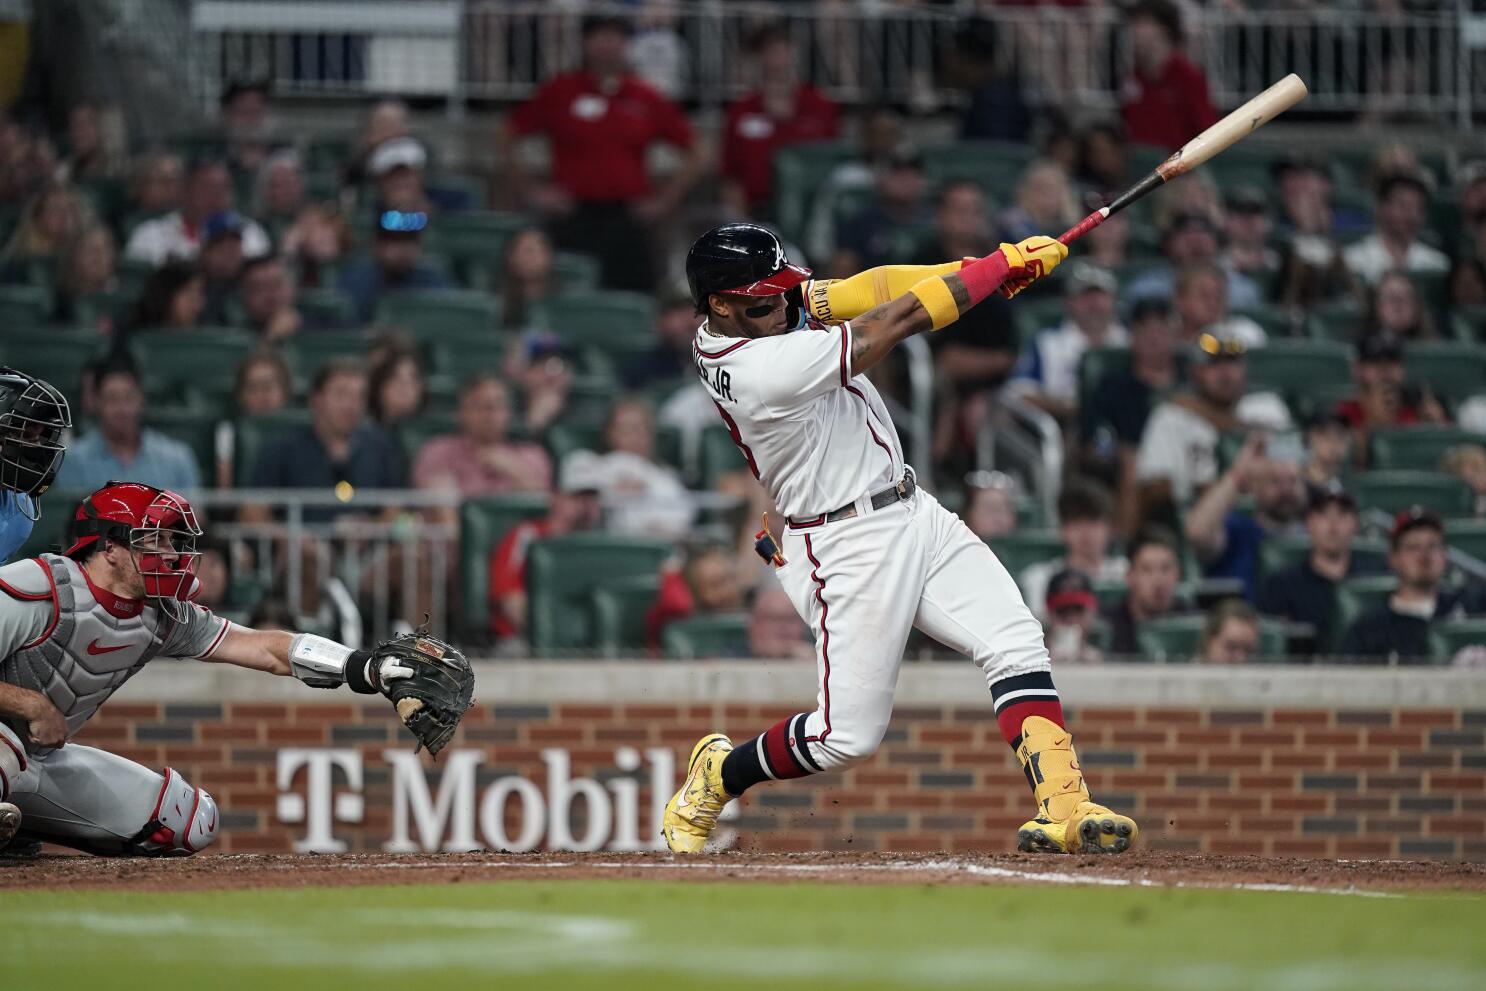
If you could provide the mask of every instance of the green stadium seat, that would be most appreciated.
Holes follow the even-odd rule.
[[[118,290],[121,296],[128,300],[138,299],[144,284],[155,268],[147,262],[121,257],[117,261],[115,270],[119,285]]]
[[[1376,429],[1369,436],[1370,465],[1379,469],[1439,470],[1441,460],[1447,451],[1457,446],[1467,444],[1486,445],[1486,435],[1450,426],[1420,425],[1411,427]]]
[[[659,595],[660,579],[658,575],[643,575],[604,583],[593,590],[591,598],[596,630],[596,644],[606,655],[613,656],[622,651],[636,652],[646,647],[646,614]]]
[[[129,347],[137,366],[143,374],[145,389],[152,395],[175,396],[184,389],[205,397],[219,398],[230,397],[233,391],[238,365],[261,345],[258,338],[241,330],[226,328],[199,328],[191,330],[153,330],[136,333],[130,338]]]
[[[1081,357],[1079,367],[1079,383],[1081,404],[1089,402],[1098,383],[1103,377],[1113,372],[1130,369],[1130,359],[1129,348],[1119,347],[1100,347],[1087,349]]]
[[[775,218],[781,231],[787,238],[799,240],[803,235],[810,208],[820,187],[838,165],[856,158],[859,152],[852,143],[841,141],[811,143],[781,147],[774,155]]]
[[[593,648],[598,640],[591,602],[593,588],[620,578],[654,575],[674,552],[669,542],[599,533],[583,533],[535,542],[528,551],[527,571],[528,613],[528,638],[534,651],[547,654]]]
[[[988,543],[997,557],[1015,579],[1029,566],[1063,555],[1065,551],[1065,546],[1060,536],[1053,530],[1035,531],[1024,530],[991,539]]]
[[[1248,383],[1251,390],[1270,389],[1288,395],[1304,395],[1319,382],[1347,382],[1350,378],[1351,353],[1347,347],[1336,342],[1285,338],[1275,339],[1273,335],[1265,347],[1252,349],[1247,355]]]
[[[543,443],[555,464],[560,464],[569,454],[579,450],[603,451],[603,426],[598,423],[588,423],[565,420],[548,426],[543,438]]]
[[[1126,583],[1122,580],[1097,578],[1092,582],[1092,587],[1101,611],[1115,608],[1124,598],[1128,591]]]
[[[1486,345],[1486,305],[1475,305],[1473,306],[1455,306],[1451,311],[1449,329],[1451,337],[1459,341]]]
[[[1436,314],[1444,312],[1448,306],[1448,272],[1443,271],[1431,272],[1409,272],[1408,277],[1415,287],[1425,308]]]
[[[597,291],[601,270],[598,259],[590,255],[572,252],[557,252],[554,259],[553,277],[560,294],[580,295]]]
[[[1277,305],[1261,304],[1261,305],[1236,309],[1233,311],[1235,315],[1245,317],[1257,323],[1267,335],[1270,344],[1285,343],[1287,338],[1294,337],[1304,329],[1304,314],[1300,311]],[[1261,274],[1254,274],[1255,281],[1262,281],[1265,277]]]
[[[252,472],[263,451],[279,437],[291,430],[310,425],[311,417],[308,409],[287,409],[276,413],[253,417],[241,417],[234,422],[233,471],[234,485],[239,488],[250,487]]]
[[[539,309],[541,319],[570,347],[599,349],[609,353],[630,354],[648,349],[654,342],[655,313],[653,299],[641,294],[615,291],[580,295],[576,294],[555,297],[544,302]]]
[[[1306,534],[1287,534],[1266,537],[1260,544],[1257,565],[1257,574],[1260,579],[1270,576],[1300,562],[1307,557],[1310,551],[1310,540]],[[1381,563],[1387,559],[1387,543],[1383,540],[1359,536],[1353,543],[1352,552],[1354,559]]]
[[[489,571],[491,554],[510,529],[520,522],[540,518],[548,513],[549,501],[546,495],[534,493],[514,493],[506,495],[469,499],[460,505],[459,570],[462,601],[459,605],[462,629],[466,636],[482,641],[490,635],[489,610]]]
[[[364,359],[373,341],[373,334],[362,330],[323,330],[301,332],[288,339],[280,346],[296,379],[302,384],[312,379],[318,369],[333,359],[342,358]]]
[[[1349,579],[1341,583],[1337,592],[1336,635],[1339,640],[1362,613],[1384,604],[1397,586],[1396,576],[1389,574]]]
[[[1469,618],[1435,624],[1430,632],[1432,658],[1436,663],[1449,664],[1458,652],[1469,647],[1479,647],[1486,648],[1486,618]]]
[[[451,413],[425,413],[410,417],[397,425],[395,435],[407,455],[410,468],[423,444],[435,437],[447,434],[459,432],[458,418]]]
[[[1361,510],[1379,509],[1391,513],[1417,505],[1424,506],[1444,516],[1466,515],[1471,512],[1474,499],[1472,491],[1466,483],[1452,476],[1437,472],[1399,470],[1364,472],[1354,477],[1349,484]]]
[[[339,290],[331,288],[300,289],[295,300],[306,323],[317,329],[303,332],[310,334],[350,327],[355,323],[354,307],[349,297]]]
[[[378,301],[376,321],[385,326],[405,328],[424,341],[435,341],[452,336],[468,339],[478,339],[482,336],[499,338],[501,306],[498,299],[483,291],[462,289],[416,289],[387,293]]]
[[[722,474],[738,471],[748,471],[747,461],[726,428],[718,426],[710,426],[703,429],[700,447],[700,461],[697,483],[699,488],[712,489]]]
[[[49,329],[42,333],[15,334],[12,330],[2,338],[6,361],[24,368],[29,373],[47,381],[63,392],[70,400],[80,396],[83,369],[93,360],[108,353],[108,339],[101,336],[94,330]],[[80,414],[80,409],[74,409],[74,418]]]
[[[1486,520],[1472,518],[1446,519],[1446,542],[1452,548],[1457,549],[1486,564]]]
[[[1202,632],[1207,617],[1199,614],[1168,617],[1144,622],[1137,627],[1137,642],[1142,654],[1142,660],[1171,663],[1193,662],[1199,652]],[[1262,618],[1260,622],[1260,641],[1255,660],[1273,660],[1286,656],[1287,640],[1283,624]]]
[[[491,211],[465,211],[440,215],[430,227],[429,247],[449,259],[462,284],[477,289],[499,289],[498,281],[506,247],[513,234],[532,225],[530,220],[516,214]]]
[[[214,486],[217,473],[216,440],[219,422],[216,417],[201,409],[192,407],[147,406],[144,419],[144,425],[183,443],[190,448],[197,461],[203,486]]]
[[[40,286],[15,284],[11,285],[0,285],[0,321],[4,326],[7,334],[13,334],[17,328],[38,328],[50,323],[53,303],[48,289]]]
[[[15,561],[37,556],[42,553],[54,553],[67,548],[71,520],[80,502],[88,493],[84,491],[72,491],[53,488],[41,498],[41,514],[26,541],[15,552],[9,560]]]
[[[926,176],[936,185],[952,180],[967,179],[979,183],[985,191],[992,206],[1005,206],[1012,202],[1016,190],[1026,169],[1036,157],[1036,149],[1027,144],[999,141],[960,141],[946,145],[938,145],[925,149],[924,161]]]
[[[749,619],[746,612],[708,616],[692,617],[675,621],[667,625],[662,632],[662,643],[666,657],[672,659],[686,659],[747,656]]]
[[[1308,325],[1310,336],[1351,345],[1356,338],[1364,317],[1362,309],[1353,299],[1322,304],[1312,307],[1309,312]]]
[[[1476,344],[1442,341],[1411,344],[1405,348],[1405,366],[1410,380],[1428,386],[1435,395],[1452,399],[1460,399],[1482,392],[1486,387],[1486,346]]]
[[[1038,332],[1059,326],[1064,318],[1064,304],[1060,294],[1043,295],[1023,301],[1019,293],[1018,303],[1014,308],[1015,319],[1021,344],[1025,347]]]
[[[464,198],[468,205],[468,211],[462,210],[442,213],[437,218],[437,222],[441,223],[464,212],[482,211],[485,206],[488,189],[488,181],[480,176],[466,173],[442,171],[430,172],[425,182],[427,188],[458,194]]]
[[[71,301],[72,310],[70,322],[79,327],[94,328],[106,323],[111,324],[116,327],[122,323],[126,317],[131,300],[118,291],[91,293],[75,297]]]

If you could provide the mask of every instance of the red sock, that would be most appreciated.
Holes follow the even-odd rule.
[[[990,685],[999,727],[1005,740],[1014,749],[1020,745],[1022,735],[1021,727],[1024,720],[1031,716],[1041,716],[1066,729],[1059,696],[1048,671],[1013,676]]]

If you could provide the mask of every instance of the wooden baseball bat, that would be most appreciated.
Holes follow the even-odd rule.
[[[1057,239],[1066,246],[1159,186],[1197,167],[1231,146],[1297,103],[1307,95],[1307,88],[1298,75],[1292,73],[1272,85],[1189,141],[1142,179],[1115,198],[1112,202],[1089,215]]]

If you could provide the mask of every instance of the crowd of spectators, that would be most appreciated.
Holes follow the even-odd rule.
[[[962,136],[997,139],[1019,164],[1010,186],[946,170],[898,109],[875,105],[853,116],[802,77],[792,35],[766,24],[747,43],[751,88],[725,110],[713,141],[635,58],[653,40],[620,16],[585,20],[579,63],[500,116],[487,190],[456,181],[401,100],[374,103],[328,164],[316,137],[283,128],[269,89],[250,82],[228,88],[214,132],[162,148],[129,148],[116,107],[80,101],[57,123],[16,108],[0,113],[0,287],[43,310],[7,327],[6,358],[27,365],[25,341],[60,332],[91,360],[70,386],[83,413],[57,488],[74,492],[123,476],[186,491],[209,485],[345,492],[425,490],[466,498],[545,493],[549,511],[506,532],[489,554],[490,637],[516,643],[526,629],[525,552],[534,541],[590,529],[669,540],[677,549],[645,621],[648,648],[680,617],[749,614],[752,649],[792,655],[802,640],[750,546],[766,497],[745,474],[696,471],[709,409],[690,377],[694,309],[675,278],[688,236],[724,218],[779,223],[784,193],[808,193],[790,247],[826,278],[876,266],[970,258],[1034,233],[1058,233],[1137,176],[1137,154],[1171,149],[1216,118],[1201,67],[1184,53],[1178,9],[1163,0],[1141,0],[1127,13],[1133,57],[1118,118],[1089,118],[1047,134],[987,132],[987,107],[1007,107],[995,73],[978,75]],[[1055,534],[1062,550],[1015,573],[1058,658],[1086,661],[1150,652],[1141,636],[1164,621],[1209,610],[1191,655],[1217,663],[1254,657],[1279,622],[1291,652],[1416,660],[1432,654],[1431,623],[1486,611],[1479,581],[1449,564],[1450,518],[1486,515],[1486,385],[1445,389],[1411,371],[1410,357],[1450,343],[1486,346],[1486,269],[1479,253],[1486,215],[1486,165],[1440,162],[1405,145],[1382,144],[1361,172],[1289,147],[1232,180],[1197,172],[1092,232],[1051,281],[1013,303],[995,297],[928,342],[933,363],[932,464],[921,469],[991,546],[1034,528]],[[1375,438],[1405,426],[1461,429],[1461,437],[1426,468],[1463,480],[1471,505],[1449,514],[1406,505],[1394,522],[1367,517],[1346,485],[1379,465]],[[1053,519],[1033,520],[1041,495],[1022,477],[979,469],[977,443],[1005,402],[1045,413],[1068,452]],[[576,294],[643,293],[654,321],[648,346],[596,360],[550,321],[551,307]],[[420,314],[388,304],[440,289],[484,294],[482,340],[396,326]],[[1330,341],[1349,352],[1348,381],[1298,381],[1260,360],[1267,349]],[[202,369],[163,383],[150,358],[178,341],[212,338],[247,344],[233,369]],[[494,256],[460,254],[446,232],[487,205],[503,209]],[[838,150],[808,191],[780,188],[780,157],[801,146]],[[218,428],[206,455],[152,413],[190,403]],[[1393,574],[1398,586],[1360,611],[1342,605],[1349,582]],[[730,494],[743,509],[719,525],[696,496],[699,485]],[[891,360],[872,373],[889,396],[906,403],[908,368]],[[270,504],[243,506],[242,523],[272,525],[282,512]],[[1280,544],[1301,550],[1276,571],[1264,551]],[[345,506],[310,509],[310,520],[350,519]],[[417,514],[391,505],[372,516],[390,524]],[[459,513],[444,505],[422,515],[453,527]]]

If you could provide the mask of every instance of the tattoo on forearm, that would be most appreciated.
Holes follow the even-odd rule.
[[[972,305],[968,290],[959,274],[950,274],[943,277],[954,299],[960,314],[964,314]]]

